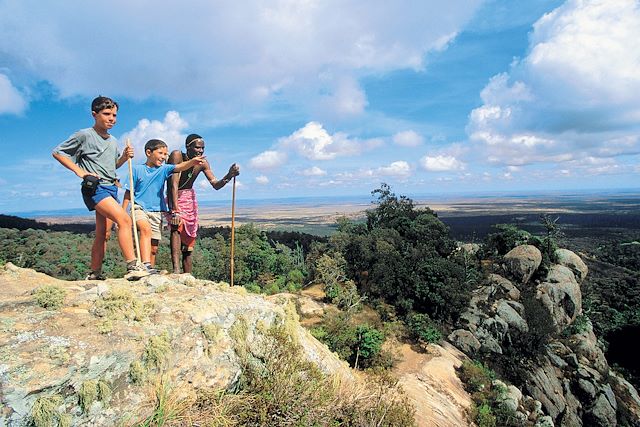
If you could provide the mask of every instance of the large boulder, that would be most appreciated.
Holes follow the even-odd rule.
[[[470,332],[466,330],[462,329],[456,329],[448,336],[448,340],[459,349],[466,354],[473,354],[481,349],[481,344],[477,338]]]
[[[521,307],[521,305],[517,305],[518,303],[511,302],[511,304],[505,300],[501,300],[496,303],[496,313],[500,318],[506,322],[510,329],[514,329],[522,333],[528,332],[529,329],[526,321],[521,315],[514,307]]]
[[[558,264],[562,265],[570,269],[574,274],[578,282],[581,283],[586,277],[588,273],[588,267],[577,254],[567,249],[561,248],[555,251],[556,260]]]
[[[520,245],[508,252],[503,258],[504,266],[507,272],[516,280],[521,284],[526,284],[541,264],[542,260],[542,255],[539,249],[531,245]]]
[[[515,286],[507,279],[497,274],[492,273],[488,277],[488,282],[495,287],[494,294],[499,297],[504,296],[512,300],[516,301],[520,299],[521,291]]]

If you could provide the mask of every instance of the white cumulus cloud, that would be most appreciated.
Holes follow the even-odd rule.
[[[136,153],[136,162],[145,158],[144,151],[144,146],[149,139],[160,139],[167,143],[170,152],[174,150],[183,148],[186,135],[182,132],[188,127],[188,123],[175,111],[168,111],[162,121],[157,120],[141,119],[135,128],[124,133],[120,138],[120,143],[125,144],[127,139],[129,139]]]
[[[411,168],[409,164],[405,161],[395,161],[388,165],[389,166],[384,166],[377,169],[377,174],[384,176],[390,176],[403,178],[408,177],[411,173]]]
[[[341,133],[329,134],[319,122],[309,122],[302,128],[297,130],[289,136],[280,139],[278,145],[282,149],[290,150],[307,159],[312,160],[331,160],[343,156],[353,156],[374,148],[380,145],[381,141],[377,139],[365,140],[361,140],[349,138],[347,134]]]
[[[549,162],[567,162],[587,156],[603,156],[634,155],[640,153],[640,73],[640,51],[637,47],[640,36],[640,3],[634,0],[568,0],[561,6],[539,19],[534,25],[527,56],[514,62],[510,69],[493,77],[481,93],[483,105],[471,112],[467,129],[471,140],[485,152],[481,155],[491,162],[504,165],[520,165]]]
[[[408,130],[406,131],[398,132],[392,138],[394,143],[400,146],[409,147],[416,147],[421,145],[424,143],[424,139],[421,135],[416,132],[412,130]]]
[[[461,170],[465,168],[465,164],[457,159],[453,156],[441,155],[435,156],[424,156],[420,161],[421,166],[428,171],[435,172],[439,172],[456,171]]]
[[[267,170],[275,168],[280,166],[286,163],[288,157],[286,153],[281,152],[273,150],[267,150],[250,159],[249,165],[253,168],[260,170]]]
[[[166,2],[114,0],[104,6],[89,2],[23,0],[0,2],[0,49],[3,53],[3,65],[32,82],[49,81],[63,98],[77,95],[91,97],[98,93],[135,99],[159,97],[171,100],[195,100],[261,101],[276,97],[299,103],[321,102],[329,92],[336,108],[348,114],[359,113],[367,103],[364,93],[355,81],[361,77],[399,69],[423,69],[427,53],[443,49],[469,20],[480,5],[482,0],[422,1],[402,0],[391,2],[376,0],[365,3],[352,0],[307,1],[287,0],[272,2],[253,0],[241,2],[205,2],[197,0]],[[108,79],[96,79],[96,71],[99,67],[108,68]],[[96,27],[95,22],[109,22]]]

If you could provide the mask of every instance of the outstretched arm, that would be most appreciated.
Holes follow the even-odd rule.
[[[218,180],[209,166],[208,161],[203,171],[208,180],[214,189],[218,190],[222,188],[235,177],[239,175],[239,166],[235,163],[231,165],[228,172],[222,179]]]
[[[181,172],[197,165],[201,165],[205,163],[207,161],[201,156],[197,156],[187,161],[176,164],[176,166],[174,170],[174,172]]]

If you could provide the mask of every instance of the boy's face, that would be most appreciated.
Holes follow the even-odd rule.
[[[92,111],[92,114],[95,120],[95,124],[96,128],[103,131],[107,131],[111,129],[115,125],[117,116],[117,107],[103,109],[99,112]]]
[[[162,165],[166,160],[168,156],[168,151],[167,147],[159,147],[152,151],[148,149],[146,151],[147,160],[146,165],[153,167],[158,167]]]

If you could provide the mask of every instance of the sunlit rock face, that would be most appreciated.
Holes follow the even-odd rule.
[[[191,275],[150,276],[137,282],[128,282],[122,279],[70,282],[58,280],[37,272],[7,264],[0,276],[0,425],[21,426],[28,422],[34,404],[39,397],[59,396],[58,410],[71,418],[72,425],[113,426],[125,420],[133,421],[143,419],[155,396],[150,392],[149,381],[139,381],[161,374],[169,384],[189,390],[206,388],[229,389],[234,387],[241,374],[238,345],[258,358],[262,350],[260,344],[265,331],[273,325],[282,325],[298,340],[306,357],[328,374],[350,381],[355,378],[350,368],[300,326],[294,305],[283,299],[282,304],[246,292],[244,288],[194,279]],[[35,302],[34,290],[52,285],[65,291],[62,306],[57,309],[44,309]],[[100,391],[89,401],[81,399],[90,386]]]

